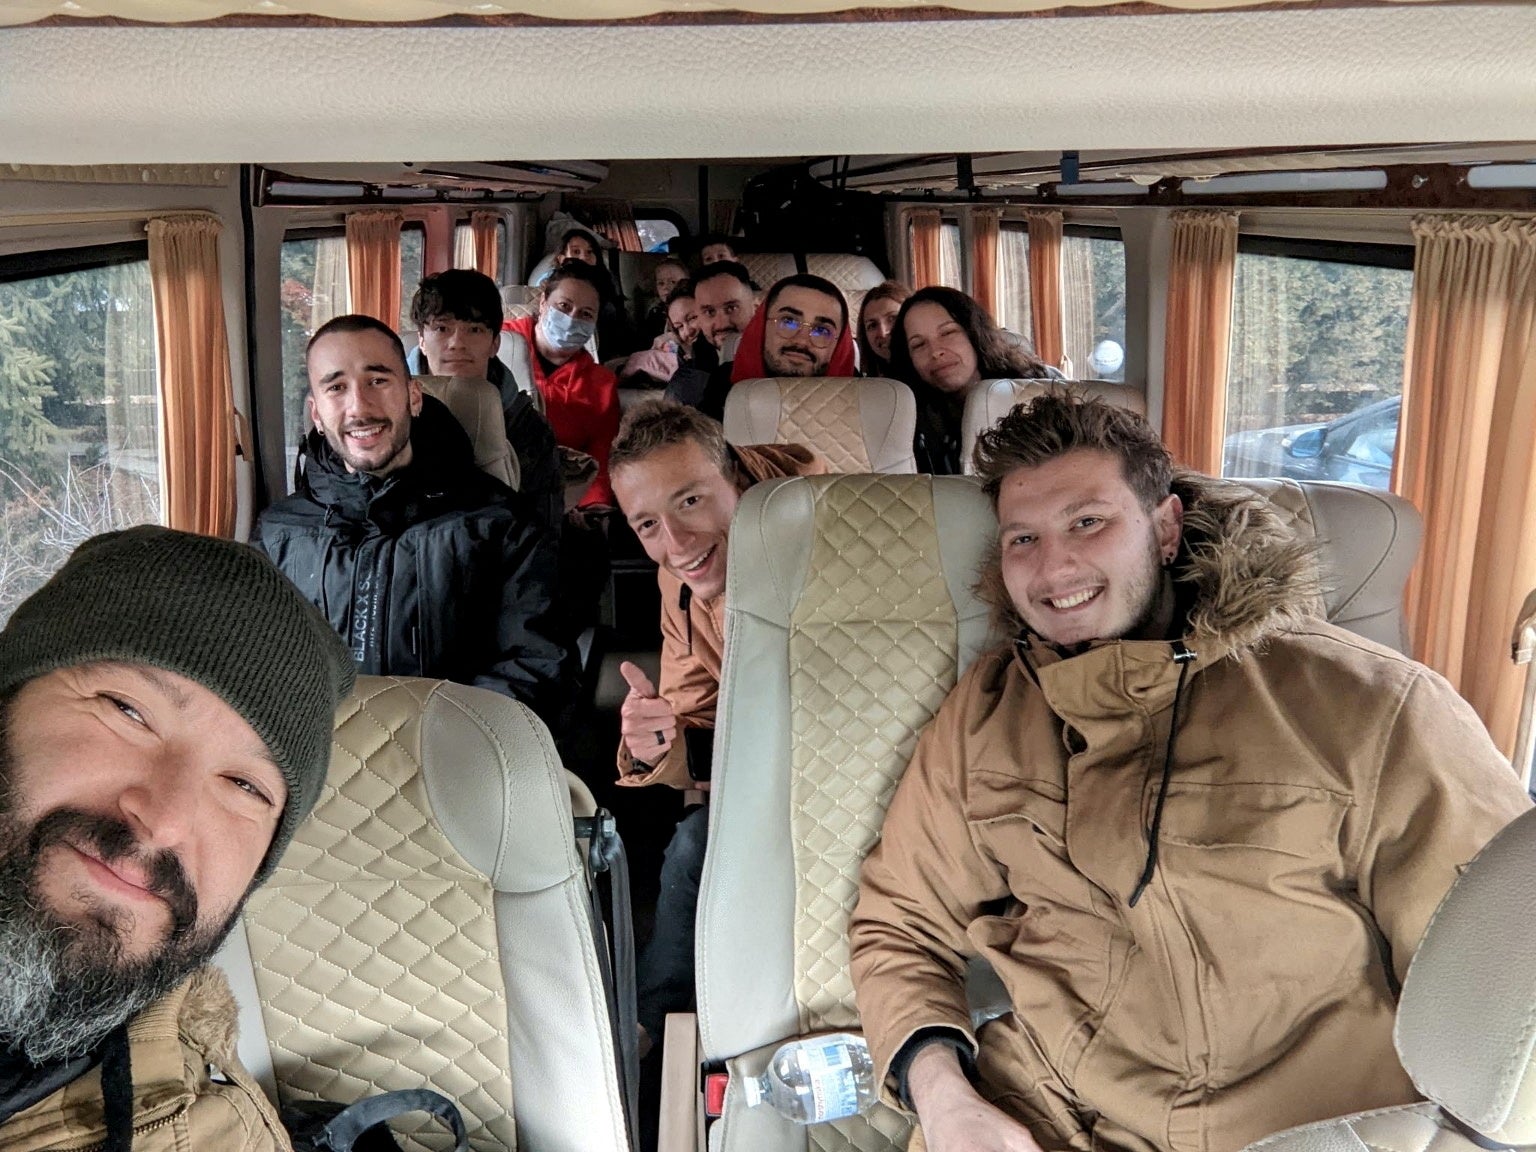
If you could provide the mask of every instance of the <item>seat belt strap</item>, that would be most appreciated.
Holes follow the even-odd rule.
[[[599,947],[599,961],[611,1011],[618,1033],[616,1040],[620,1082],[624,1095],[631,1144],[637,1139],[639,1073],[636,956],[627,855],[613,816],[601,808],[591,817],[575,818],[575,836],[588,842],[587,866],[594,880],[588,890],[595,937],[608,941],[612,949]],[[601,901],[595,878],[603,872],[609,876],[611,918],[613,925],[611,940],[606,930]]]

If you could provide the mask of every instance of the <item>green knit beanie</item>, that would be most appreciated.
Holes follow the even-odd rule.
[[[10,692],[32,679],[59,668],[101,661],[142,664],[170,671],[205,686],[234,708],[260,736],[287,781],[287,799],[280,822],[256,880],[265,880],[318,798],[327,775],[335,710],[355,680],[355,665],[332,627],[271,562],[250,546],[226,540],[149,526],[102,534],[83,542],[54,576],[16,609],[0,636],[0,693]]]

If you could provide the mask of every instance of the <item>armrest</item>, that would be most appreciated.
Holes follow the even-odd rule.
[[[663,1040],[661,1096],[657,1146],[658,1152],[704,1152],[706,1145],[704,1132],[703,1099],[699,1078],[699,1045],[696,1015],[675,1013],[667,1015]]]

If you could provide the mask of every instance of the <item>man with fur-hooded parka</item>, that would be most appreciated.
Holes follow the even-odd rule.
[[[859,1009],[880,1077],[892,1097],[909,1103],[907,1073],[926,1042],[951,1045],[981,1095],[1049,1151],[1230,1152],[1292,1125],[1416,1099],[1392,1046],[1396,994],[1429,917],[1463,865],[1530,802],[1470,707],[1429,668],[1320,619],[1316,561],[1268,503],[1245,488],[1188,472],[1173,476],[1184,522],[1169,563],[1179,609],[1169,639],[1115,639],[1058,648],[1024,626],[994,565],[982,587],[1002,609],[1018,639],[973,663],[922,735],[864,873],[850,938]],[[967,962],[986,959],[1007,990],[1012,1011],[974,1031],[965,991]]]

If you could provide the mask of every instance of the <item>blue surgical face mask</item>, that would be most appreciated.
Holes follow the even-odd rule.
[[[557,308],[549,307],[540,322],[545,339],[555,347],[567,351],[582,348],[592,337],[596,328],[595,321],[579,320]]]

